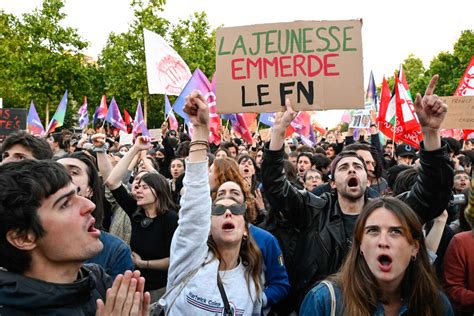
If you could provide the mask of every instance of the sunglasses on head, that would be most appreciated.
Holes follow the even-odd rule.
[[[234,215],[241,215],[245,214],[246,210],[246,205],[244,204],[235,204],[227,206],[219,204],[217,204],[213,206],[211,214],[214,215],[223,215],[228,209]]]

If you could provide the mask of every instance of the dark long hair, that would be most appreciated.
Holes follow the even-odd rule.
[[[408,315],[442,315],[443,311],[440,296],[440,291],[434,271],[430,263],[421,224],[416,214],[408,205],[398,199],[389,197],[375,199],[367,203],[359,216],[355,227],[353,245],[339,273],[333,277],[342,289],[344,304],[344,314],[357,316],[373,314],[379,301],[384,301],[377,281],[360,252],[360,248],[367,218],[377,209],[384,208],[393,213],[400,221],[406,237],[410,244],[419,243],[419,249],[416,259],[411,260],[401,283],[401,296],[408,305]]]
[[[96,206],[92,214],[96,221],[94,226],[99,229],[103,229],[102,225],[104,218],[104,203],[105,195],[104,191],[105,189],[102,181],[99,175],[97,168],[95,164],[95,157],[91,156],[84,152],[75,152],[70,154],[67,154],[58,159],[59,160],[66,158],[71,158],[76,159],[84,163],[87,167],[88,185],[92,190],[92,194],[89,199],[93,202]]]
[[[150,172],[142,176],[139,183],[143,182],[153,189],[157,204],[157,213],[158,215],[170,210],[176,211],[178,209],[176,205],[173,201],[169,184],[168,180],[162,175],[158,173]]]
[[[252,175],[251,182],[250,190],[253,194],[254,193],[257,187],[257,173],[259,168],[257,166],[256,162],[254,158],[248,155],[240,155],[237,162],[239,166],[241,162],[245,162],[244,163],[250,160],[254,168],[254,175]],[[240,166],[239,169],[240,171]]]

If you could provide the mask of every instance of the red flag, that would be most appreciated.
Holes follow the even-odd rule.
[[[419,148],[419,144],[422,139],[421,129],[419,128],[409,131],[405,130],[400,118],[403,118],[403,111],[398,110],[397,95],[390,96],[390,90],[385,77],[382,84],[379,113],[377,119],[379,123],[379,130],[387,137],[391,139],[395,138],[395,142],[399,140],[416,148]],[[400,89],[406,90],[402,83],[396,77],[396,90]],[[397,131],[394,133],[395,126]],[[399,95],[398,99],[400,99]]]
[[[251,144],[253,140],[251,134],[249,130],[246,122],[242,113],[239,113],[235,114],[229,114],[227,118],[231,121],[232,127],[236,133],[248,143]]]
[[[123,109],[124,113],[124,121],[127,128],[127,132],[128,134],[132,133],[132,128],[133,128],[131,123],[132,123],[131,117],[126,109],[125,108]]]
[[[391,93],[387,82],[385,77],[384,75],[381,90],[380,102],[379,111],[377,118],[377,121],[381,123],[385,121],[386,121],[386,117],[391,97]]]
[[[244,119],[248,127],[248,128],[251,132],[255,132],[257,128],[257,119],[256,121],[257,114],[255,113],[243,113]]]
[[[209,142],[216,144],[214,145],[219,145],[221,141],[221,138],[219,133],[219,129],[221,125],[220,122],[220,117],[217,113],[216,108],[216,97],[215,92],[216,82],[216,78],[215,73],[211,83],[211,91],[206,95],[209,107],[210,129]]]
[[[126,125],[130,125],[131,123],[131,117],[126,109],[124,107],[123,112],[124,110],[124,121]]]
[[[396,111],[397,117],[400,121],[401,125],[405,132],[416,130],[421,128],[417,118],[414,107],[409,90],[408,86],[404,77],[403,70],[401,67],[400,75],[402,79],[395,77],[396,104]]]
[[[313,129],[317,131],[321,134],[324,135],[326,134],[326,130],[325,127],[318,122],[316,121],[314,121],[312,125]]]

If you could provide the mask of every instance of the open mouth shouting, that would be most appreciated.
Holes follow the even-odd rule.
[[[99,230],[94,227],[95,221],[95,220],[96,219],[92,218],[88,226],[87,227],[87,232],[94,236],[98,238],[100,235],[100,230]]]
[[[389,255],[383,254],[377,257],[378,264],[379,268],[382,272],[388,272],[391,270],[392,264],[392,259]]]
[[[225,232],[231,232],[235,229],[235,225],[232,222],[228,221],[226,222],[224,222],[222,226],[222,230]]]
[[[355,177],[353,177],[349,179],[347,183],[348,187],[352,188],[353,187],[358,187],[359,185],[359,180]]]

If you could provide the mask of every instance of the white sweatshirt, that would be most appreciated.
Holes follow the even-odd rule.
[[[224,305],[217,284],[217,273],[220,273],[229,304],[234,311],[234,315],[260,315],[262,306],[262,297],[256,295],[254,281],[250,278],[249,288],[245,278],[245,267],[241,264],[232,270],[218,271],[219,262],[208,249],[207,242],[211,224],[211,202],[208,178],[208,165],[207,161],[196,163],[186,162],[186,173],[184,179],[185,192],[181,199],[181,208],[179,212],[178,227],[175,232],[171,245],[170,265],[168,274],[167,293],[159,303],[165,303],[166,315],[223,315]]]

